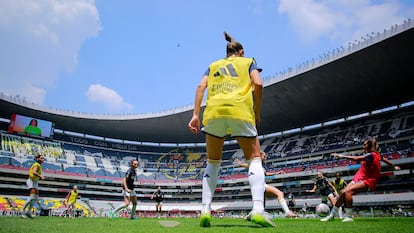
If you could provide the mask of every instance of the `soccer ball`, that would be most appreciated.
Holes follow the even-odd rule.
[[[323,203],[322,203],[317,206],[316,207],[316,214],[320,216],[320,217],[324,217],[328,215],[330,213],[330,209],[328,205]]]

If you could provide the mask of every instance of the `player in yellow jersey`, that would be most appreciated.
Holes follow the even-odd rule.
[[[38,184],[39,179],[44,179],[44,176],[40,175],[42,174],[42,169],[41,164],[42,164],[44,160],[44,156],[42,155],[38,155],[35,157],[35,161],[29,170],[29,178],[28,178],[26,183],[29,190],[29,194],[30,194],[29,198],[25,203],[22,208],[22,218],[27,218],[25,217],[33,218],[31,214],[32,209],[34,205],[34,204],[39,202],[38,197],[39,197]]]
[[[256,125],[260,120],[261,103],[263,86],[260,74],[260,69],[253,58],[245,58],[243,46],[232,38],[228,33],[224,32],[225,40],[228,41],[226,49],[226,57],[218,60],[210,64],[197,87],[196,91],[193,115],[187,127],[194,133],[204,131],[206,138],[207,165],[202,180],[202,206],[200,220],[200,227],[210,227],[211,213],[211,204],[217,183],[218,172],[221,164],[223,147],[226,135],[229,135],[237,140],[249,165],[248,173],[253,203],[251,222],[267,227],[275,225],[264,213],[264,197],[265,177],[260,154],[260,145]],[[200,111],[204,93],[208,87],[208,92],[202,122],[200,120]]]
[[[336,173],[336,178],[331,182],[334,186],[337,191],[338,195],[340,195],[345,187],[347,186],[347,182],[342,178],[341,177],[340,172]],[[340,219],[343,219],[343,212],[342,207],[339,207],[338,209],[338,213],[340,217]],[[339,196],[335,197],[338,198]]]
[[[67,207],[62,213],[66,212],[69,216],[69,217],[74,218],[76,215],[75,211],[76,207],[76,202],[78,198],[80,198],[78,190],[78,187],[75,185],[71,191],[67,194],[66,199]]]

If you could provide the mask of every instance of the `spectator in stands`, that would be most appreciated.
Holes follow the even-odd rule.
[[[136,176],[136,169],[139,165],[139,162],[136,160],[132,160],[130,163],[130,167],[125,174],[125,176],[123,179],[123,189],[124,203],[119,206],[114,210],[109,213],[110,215],[110,219],[114,219],[114,215],[120,211],[121,210],[128,207],[131,201],[132,201],[132,207],[130,219],[131,218],[132,220],[136,219],[136,213],[137,199],[136,194],[134,188],[134,183]]]
[[[62,213],[66,212],[71,218],[75,218],[76,214],[75,212],[76,210],[76,201],[79,197],[80,198],[78,190],[78,187],[75,185],[71,191],[67,194],[66,199],[66,208]]]
[[[277,197],[278,201],[281,206],[287,217],[295,217],[295,216],[291,210],[289,209],[285,199],[284,198],[284,193],[277,188],[276,187],[265,184],[265,194],[269,195],[273,195]],[[283,172],[282,170],[275,172],[270,172],[268,168],[266,167],[264,162],[266,159],[266,153],[262,151],[259,153],[261,154],[262,164],[265,172],[265,176],[269,176],[276,175],[284,173]],[[245,168],[249,168],[247,163],[243,163],[237,158],[235,159],[236,163],[240,166]],[[246,219],[250,221],[251,216],[252,212],[250,212],[246,217]]]
[[[30,123],[25,127],[24,132],[25,134],[30,135],[41,136],[41,128],[38,127],[38,121],[35,119],[31,119]]]
[[[217,183],[218,172],[221,164],[223,146],[226,135],[230,135],[236,139],[249,163],[249,182],[252,194],[253,206],[252,221],[265,227],[273,227],[274,223],[264,214],[264,190],[265,178],[260,156],[260,146],[256,126],[260,119],[261,102],[263,85],[260,76],[260,69],[253,58],[245,58],[243,46],[232,38],[228,33],[224,32],[225,38],[228,42],[226,50],[227,56],[210,64],[203,76],[196,90],[193,115],[188,125],[189,129],[195,133],[200,132],[201,125],[200,118],[200,110],[205,90],[208,88],[206,104],[203,115],[202,130],[206,136],[207,164],[202,181],[202,207],[200,221],[200,227],[210,227],[211,213],[211,203]]]
[[[345,205],[345,217],[341,222],[349,222],[353,221],[352,214],[352,209],[353,195],[361,192],[370,191],[374,191],[378,182],[380,178],[381,166],[381,161],[394,168],[394,170],[400,170],[400,166],[396,166],[387,159],[381,156],[381,155],[378,151],[378,144],[376,138],[370,138],[365,140],[363,146],[364,151],[365,155],[355,156],[344,155],[336,153],[332,153],[331,156],[338,158],[344,158],[352,160],[361,162],[361,166],[357,172],[354,176],[352,181],[348,184],[342,192],[337,201],[335,205],[331,210],[330,214],[326,217],[320,220],[323,221],[328,221],[332,219],[340,206],[343,204]]]
[[[322,201],[322,203],[326,203],[327,204],[328,199],[332,205],[333,206],[335,206],[336,201],[335,197],[339,196],[335,188],[331,182],[325,177],[324,176],[322,172],[318,171],[316,175],[316,177],[314,181],[313,188],[310,190],[306,190],[306,192],[310,192],[312,193],[316,192],[317,189],[319,189]],[[342,218],[342,214],[338,217]]]
[[[33,218],[31,214],[32,209],[35,204],[38,203],[40,208],[39,198],[38,183],[39,179],[43,180],[46,179],[42,175],[42,168],[41,164],[42,164],[44,160],[44,156],[39,154],[35,157],[35,161],[29,170],[29,176],[26,182],[30,194],[29,198],[25,203],[22,208],[22,218]]]
[[[161,187],[159,185],[157,190],[152,194],[151,199],[154,199],[155,196],[156,207],[156,211],[158,216],[158,218],[160,218],[162,210],[162,206],[164,198],[164,192],[161,191]]]

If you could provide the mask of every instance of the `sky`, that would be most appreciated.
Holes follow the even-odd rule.
[[[226,42],[223,35],[225,30],[243,45],[246,57],[254,57],[262,70],[261,77],[271,77],[279,72],[338,48],[373,32],[381,32],[414,16],[414,1],[410,0],[222,0],[197,1],[193,0],[153,0],[147,1],[121,0],[0,0],[0,93],[19,98],[37,105],[64,111],[107,115],[157,113],[193,104],[196,86],[210,63],[225,56]]]

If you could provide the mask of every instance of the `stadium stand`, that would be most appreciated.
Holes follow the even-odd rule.
[[[189,137],[181,131],[181,127],[173,127],[175,123],[188,119],[189,112],[167,114],[166,118],[153,116],[141,125],[140,117],[133,122],[145,129],[143,125],[148,124],[154,128],[154,135],[147,130],[139,130],[136,136],[126,129],[131,128],[127,120],[118,123],[124,134],[94,127],[95,131],[84,131],[71,122],[76,121],[83,127],[85,123],[103,125],[101,121],[107,122],[107,118],[79,117],[69,114],[64,114],[32,105],[28,106],[16,100],[0,95],[0,129],[1,133],[0,168],[0,211],[13,216],[21,206],[27,195],[25,183],[28,170],[37,154],[46,155],[43,167],[46,180],[40,182],[40,193],[43,208],[50,210],[50,215],[59,215],[63,205],[62,200],[73,185],[77,185],[82,198],[77,207],[86,216],[106,216],[121,200],[122,178],[132,159],[137,159],[140,163],[135,184],[138,195],[138,216],[156,216],[154,205],[151,195],[159,185],[165,193],[164,216],[196,216],[200,208],[201,192],[201,178],[206,164],[205,147],[198,139],[186,143]],[[349,181],[359,166],[356,162],[330,158],[329,153],[337,152],[355,155],[362,153],[361,143],[366,137],[375,136],[380,143],[382,154],[402,168],[398,171],[392,171],[384,165],[380,182],[375,192],[357,195],[354,200],[355,208],[365,208],[374,206],[385,207],[403,205],[413,208],[414,198],[413,166],[414,162],[414,97],[411,92],[400,90],[389,95],[400,97],[397,103],[381,99],[371,106],[364,106],[368,110],[359,116],[359,106],[341,105],[340,113],[329,115],[324,107],[315,106],[315,112],[322,112],[315,119],[305,114],[297,118],[309,122],[323,122],[308,128],[303,125],[291,130],[280,126],[275,130],[278,121],[294,109],[303,109],[304,105],[279,106],[287,111],[273,119],[271,106],[263,115],[267,134],[259,136],[262,148],[268,155],[266,166],[274,170],[283,170],[284,174],[266,177],[267,184],[273,185],[286,192],[290,191],[294,193],[297,201],[295,209],[300,209],[305,202],[314,207],[320,203],[319,193],[309,195],[303,191],[311,188],[316,171],[321,171],[328,177],[333,177],[336,172],[340,172],[345,180]],[[237,166],[234,159],[243,159],[242,151],[230,138],[225,144],[221,171],[213,206],[213,211],[242,213],[250,210],[250,193],[246,170]],[[56,122],[56,128],[52,138],[35,138],[25,135],[8,132],[11,113],[19,113]],[[396,46],[394,40],[413,37],[413,26],[404,24],[391,34],[380,35],[370,45],[377,51],[376,43],[389,43]],[[332,59],[357,59],[361,56],[372,56],[364,47],[349,47],[347,52],[343,51]],[[293,78],[309,71],[301,67],[298,73],[280,74],[284,81],[294,83],[289,87],[299,86]],[[321,62],[309,68],[315,69],[321,66],[337,71],[333,60],[324,57]],[[276,212],[280,210],[277,200],[269,199],[265,210]],[[397,74],[412,77],[412,67]],[[171,131],[167,132],[155,130],[160,126],[171,126]],[[148,143],[131,141],[131,138],[146,138]],[[287,126],[298,125],[293,118]],[[274,91],[278,83],[266,87]],[[409,51],[413,50],[411,42],[406,45]],[[271,102],[273,96],[269,93],[266,100]],[[343,97],[332,94],[332,99]],[[183,140],[181,145],[174,140]],[[172,143],[161,143],[170,139]],[[395,83],[404,83],[399,79]],[[303,99],[295,102],[307,102]],[[119,140],[119,135],[126,135]],[[345,116],[341,111],[347,111]]]

